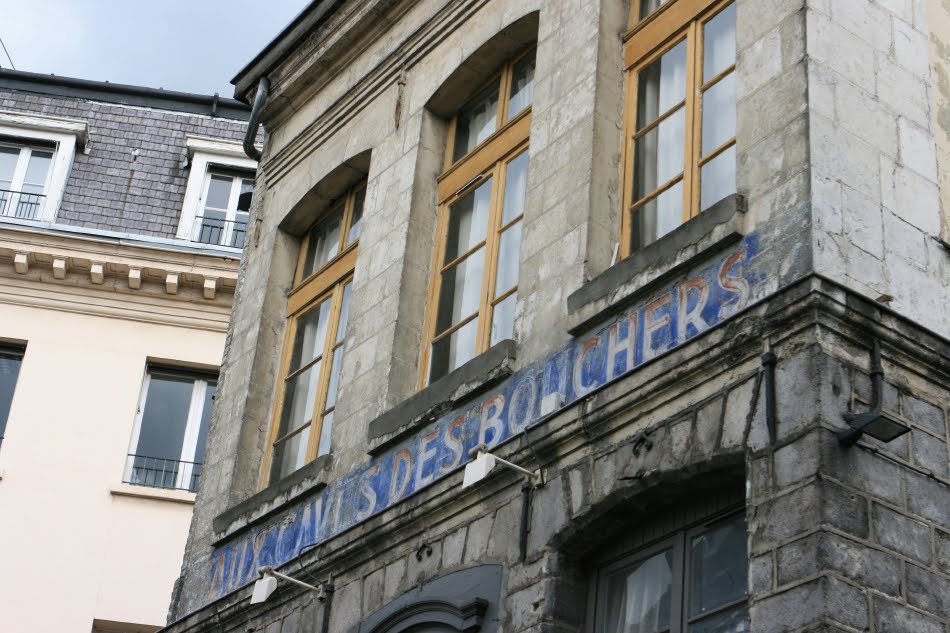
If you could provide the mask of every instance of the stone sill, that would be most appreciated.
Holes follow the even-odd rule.
[[[213,545],[229,538],[238,532],[265,519],[275,512],[302,496],[318,492],[327,486],[326,473],[330,468],[333,457],[331,453],[321,456],[281,479],[272,483],[262,490],[218,515],[212,520],[212,526],[215,533],[221,536]]]
[[[506,338],[445,376],[426,387],[370,422],[368,427],[369,455],[377,455],[462,402],[491,388],[511,375],[517,349],[515,341]]]
[[[161,501],[165,501],[190,505],[194,505],[196,497],[196,493],[182,490],[175,490],[133,485],[124,483],[110,490],[110,494],[114,496],[156,500]]]
[[[622,260],[588,282],[568,297],[569,333],[576,336],[612,315],[618,310],[641,299],[648,293],[695,264],[740,241],[744,235],[743,219],[746,208],[744,197],[737,194],[721,200],[695,218],[677,228],[643,249]]]

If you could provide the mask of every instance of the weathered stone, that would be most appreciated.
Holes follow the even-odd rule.
[[[882,545],[915,559],[925,564],[929,564],[931,559],[931,527],[878,504],[874,504],[873,513],[873,528],[875,540]]]

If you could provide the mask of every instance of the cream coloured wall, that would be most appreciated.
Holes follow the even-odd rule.
[[[89,633],[95,619],[157,626],[164,624],[172,586],[179,573],[192,510],[189,493],[160,491],[121,484],[147,359],[156,358],[210,366],[220,365],[225,337],[219,328],[208,330],[6,303],[0,295],[0,338],[25,341],[27,345],[0,454],[0,631]],[[165,499],[127,496],[141,493],[170,497]],[[95,291],[89,291],[90,303],[96,303]]]

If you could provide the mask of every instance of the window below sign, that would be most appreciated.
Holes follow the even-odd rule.
[[[594,616],[594,633],[748,633],[746,523],[743,515],[734,516],[689,529],[680,530],[653,544],[639,549],[600,568],[596,578],[596,602]]]

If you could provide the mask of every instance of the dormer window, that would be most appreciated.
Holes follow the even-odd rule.
[[[181,216],[176,238],[208,246],[242,249],[245,243],[257,163],[245,156],[240,143],[200,137],[187,136],[186,143],[189,162],[189,174]]]
[[[193,241],[206,244],[243,248],[246,234],[250,205],[254,188],[253,173],[236,174],[224,172],[211,171],[207,174],[204,193],[202,214],[196,217]]]
[[[54,220],[63,196],[65,186],[77,148],[84,148],[89,138],[87,123],[83,121],[0,110],[0,221],[30,222],[50,222]]]

